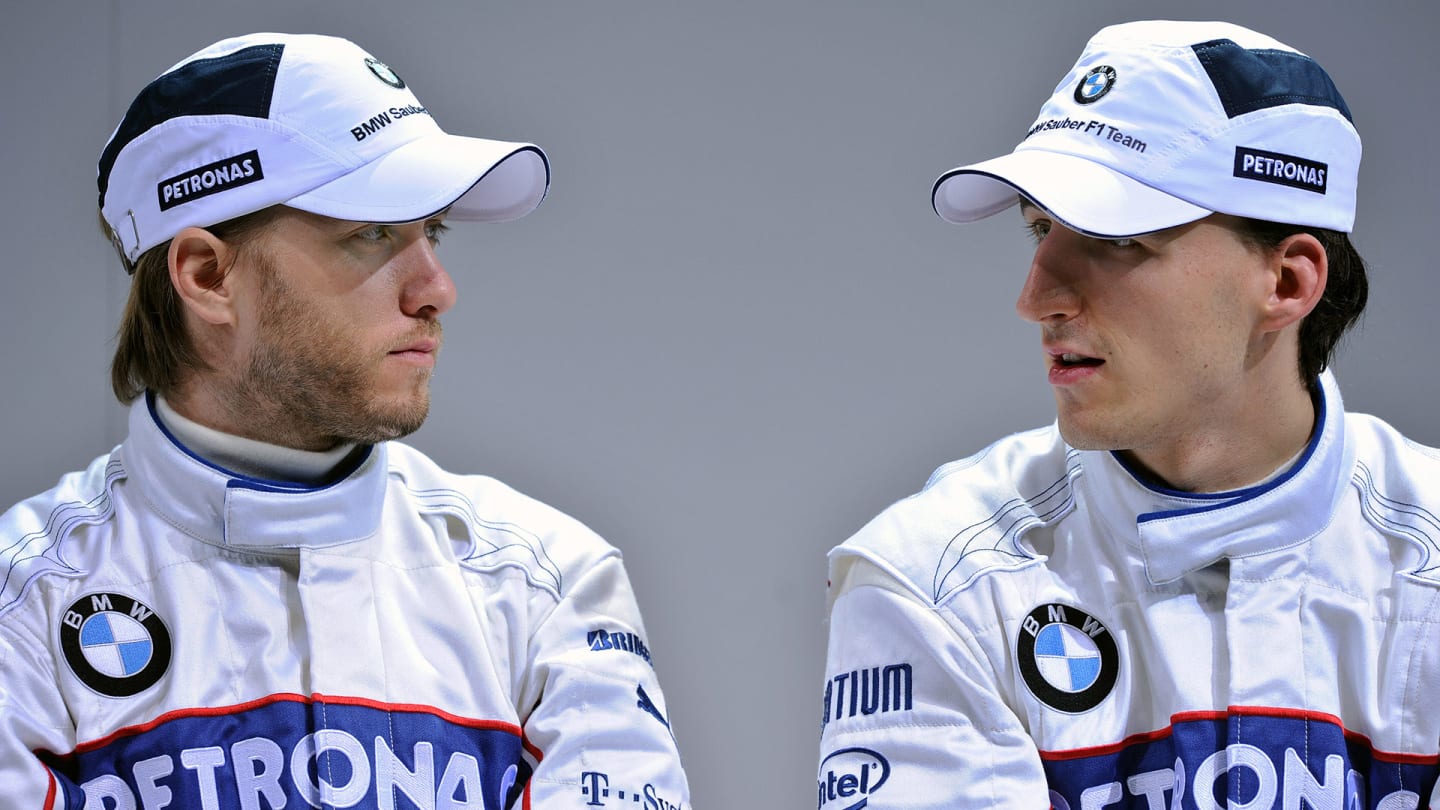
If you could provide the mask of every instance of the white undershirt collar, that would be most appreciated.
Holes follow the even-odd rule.
[[[156,413],[163,426],[188,449],[212,464],[242,475],[266,480],[314,485],[328,481],[356,447],[356,443],[345,443],[327,451],[305,451],[245,438],[219,431],[200,424],[180,415],[158,393],[155,397]]]

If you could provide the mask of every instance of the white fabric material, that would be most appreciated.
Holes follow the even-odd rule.
[[[1330,373],[1323,378],[1323,425],[1296,466],[1264,485],[1208,496],[1151,489],[1131,475],[1112,454],[1069,449],[1053,427],[1007,437],[971,458],[940,467],[924,490],[893,505],[831,554],[831,607],[819,787],[821,809],[851,807],[863,796],[875,808],[1214,808],[1217,794],[1235,807],[1439,807],[1440,729],[1440,452],[1411,443],[1374,417],[1346,413]]]
[[[328,451],[306,451],[253,440],[218,431],[182,416],[158,393],[154,402],[157,419],[180,443],[203,458],[219,466],[247,476],[276,481],[315,484],[327,480],[356,447],[355,443],[344,443]]]
[[[615,806],[636,806],[632,794],[689,809],[688,791],[638,611],[618,552],[577,522],[486,477],[450,475],[403,443],[378,444],[345,479],[325,488],[287,487],[226,474],[191,455],[162,432],[143,398],[131,412],[129,437],[120,448],[0,516],[0,807],[254,808],[259,807],[581,807],[600,789]],[[110,684],[80,675],[87,667],[112,675]]]
[[[937,181],[931,196],[936,212],[947,221],[958,223],[982,219],[1016,204],[1022,193],[1076,231],[1102,237],[1132,236],[1181,225],[1214,212],[1350,232],[1353,228],[1361,142],[1354,126],[1338,110],[1300,100],[1230,116],[1193,46],[1224,39],[1251,51],[1300,52],[1267,36],[1229,23],[1144,21],[1106,27],[1096,34],[1055,90],[1027,134],[1011,154],[950,170]],[[1292,165],[1264,163],[1282,177],[1287,170],[1315,163],[1326,167],[1310,187],[1256,179],[1264,170],[1236,170],[1245,150],[1288,156]],[[1092,100],[1077,99],[1077,89],[1097,70],[1113,70],[1113,84]]]

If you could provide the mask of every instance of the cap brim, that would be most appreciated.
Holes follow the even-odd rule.
[[[516,219],[533,211],[545,197],[549,182],[548,159],[535,145],[458,136],[441,133],[415,139],[348,173],[313,190],[286,201],[286,205],[323,216],[365,222],[396,223],[421,220],[448,208],[451,219],[496,222]]]
[[[1204,217],[1213,212],[1157,190],[1096,162],[1071,155],[1030,149],[1022,150],[983,162],[950,170],[938,179],[931,194],[935,212],[948,222],[962,223],[980,220],[1015,205],[1023,195],[1072,229],[1093,236],[1112,238],[1133,236],[1178,226]]]

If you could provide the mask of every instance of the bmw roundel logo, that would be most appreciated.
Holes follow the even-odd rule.
[[[1030,612],[1022,622],[1016,644],[1019,669],[1027,686],[1035,697],[1048,706],[1066,713],[1076,714],[1086,712],[1098,706],[1112,690],[1117,680],[1120,660],[1116,642],[1104,624],[1089,614],[1072,606],[1052,603],[1039,606]]]
[[[172,650],[170,634],[165,624],[153,610],[138,600],[122,594],[105,592],[86,595],[75,601],[62,618],[59,632],[63,656],[77,678],[96,693],[112,697],[127,697],[140,693],[157,683],[169,668]]]
[[[398,89],[404,89],[406,85],[402,78],[397,75],[388,65],[373,58],[367,56],[365,63],[372,73],[388,85]]]
[[[1113,67],[1103,65],[1094,68],[1087,72],[1076,87],[1074,94],[1074,100],[1080,104],[1092,104],[1108,93],[1114,85],[1116,78],[1116,72]]]

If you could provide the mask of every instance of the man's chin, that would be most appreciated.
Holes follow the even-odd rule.
[[[424,423],[428,415],[428,402],[426,407],[414,413],[406,414],[387,423],[383,426],[384,435],[383,440],[399,439],[416,432]]]
[[[428,416],[429,406],[429,398],[427,394],[421,401],[374,408],[362,419],[357,419],[351,430],[352,435],[341,437],[348,441],[366,444],[371,444],[402,438],[415,432],[422,426]]]
[[[1059,431],[1066,444],[1074,449],[1090,451],[1107,451],[1121,449],[1123,444],[1113,431],[1102,430],[1095,426],[1061,413],[1057,420]]]

